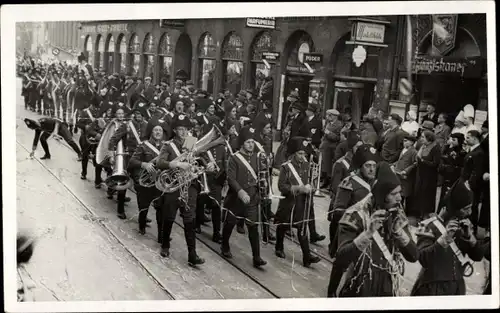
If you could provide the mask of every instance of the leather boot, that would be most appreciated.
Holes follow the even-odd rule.
[[[258,268],[267,264],[267,262],[263,260],[260,256],[260,244],[259,239],[258,226],[257,225],[253,225],[248,227],[248,234],[251,246],[253,258],[253,266],[257,268]]]
[[[194,227],[194,222],[187,222],[189,223],[184,223],[184,231],[186,242],[188,249],[188,265],[193,266],[199,265],[205,263],[205,260],[199,257],[196,252],[196,239]]]

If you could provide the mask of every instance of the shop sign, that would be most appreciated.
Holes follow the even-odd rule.
[[[307,67],[303,66],[297,66],[287,65],[286,70],[289,72],[305,74],[311,74],[310,70]]]
[[[127,32],[128,28],[128,24],[123,23],[121,24],[109,24],[97,25],[89,26],[91,25],[83,26],[82,28],[82,32],[85,33],[97,33],[118,32]]]
[[[246,18],[246,27],[262,28],[275,29],[276,27],[276,21],[274,17],[255,17],[251,18]]]
[[[353,62],[357,65],[355,66],[360,67],[362,63],[363,64],[366,59],[367,55],[367,53],[363,46],[359,45],[353,51],[352,56]]]
[[[461,77],[478,78],[480,77],[483,69],[484,60],[479,57],[474,58],[458,59],[424,57],[419,57],[412,62],[412,73],[417,74],[445,74],[456,75]]]
[[[314,64],[321,63],[319,64],[323,63],[323,56],[322,54],[312,53],[304,53],[303,57],[304,63],[312,63]]]
[[[262,52],[262,59],[269,61],[270,61],[274,62],[279,60],[280,56],[280,52]]]
[[[53,48],[52,50],[52,54],[55,56],[57,56],[60,52],[61,51],[57,48]]]
[[[353,23],[353,28],[351,34],[351,41],[358,41],[383,44],[384,43],[385,29],[385,25],[381,24],[357,21]]]
[[[174,20],[166,19],[160,19],[160,27],[165,28],[169,28],[176,27],[180,28],[185,27],[185,20],[178,19]]]
[[[432,45],[438,50],[441,55],[445,55],[455,47],[455,42],[457,27],[458,15],[449,14],[447,15],[433,15],[433,24],[432,41]]]

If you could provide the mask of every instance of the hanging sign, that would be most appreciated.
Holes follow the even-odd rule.
[[[52,50],[52,54],[55,56],[59,55],[60,51],[58,48],[53,48]]]
[[[357,67],[360,67],[362,63],[363,64],[366,59],[367,53],[364,47],[360,45],[358,45],[354,50],[352,54],[352,58]]]
[[[304,53],[303,57],[304,63],[311,63],[315,64],[319,63],[319,64],[323,63],[323,56],[322,54],[312,53]]]
[[[384,43],[385,29],[385,25],[381,24],[362,22],[358,21],[355,23],[353,23],[353,28],[351,34],[351,40],[355,41],[359,41],[375,43]]]
[[[433,15],[432,46],[438,50],[441,55],[445,55],[452,50],[455,46],[455,42],[457,27],[458,15],[454,14],[449,14],[445,15]]]
[[[262,52],[262,59],[268,61],[274,62],[278,61],[280,57],[280,53],[278,52]]]

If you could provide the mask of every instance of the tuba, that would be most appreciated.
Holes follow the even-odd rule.
[[[117,144],[115,155],[115,163],[114,163],[112,175],[106,179],[105,184],[110,188],[118,191],[127,189],[130,185],[131,180],[125,168],[125,161],[124,156],[126,155],[124,147],[123,140],[120,140]]]
[[[193,180],[196,179],[205,172],[201,157],[197,157],[198,154],[205,152],[213,147],[223,144],[225,140],[221,133],[214,126],[209,132],[195,143],[190,149],[179,156],[175,159],[173,161],[190,163],[192,165],[190,170],[186,171],[177,168],[164,170],[158,175],[155,186],[161,191],[167,193],[171,193],[190,185]]]

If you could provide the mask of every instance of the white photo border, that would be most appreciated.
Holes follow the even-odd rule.
[[[231,311],[330,310],[452,309],[499,308],[499,266],[491,266],[492,296],[424,297],[378,298],[349,299],[335,298],[301,299],[222,300],[131,301],[47,302],[18,303],[16,295],[15,245],[16,229],[16,186],[12,182],[16,181],[15,151],[16,143],[13,135],[16,123],[15,89],[15,23],[26,21],[119,20],[199,18],[222,18],[260,16],[282,17],[287,16],[326,16],[434,14],[451,13],[463,14],[486,13],[487,33],[488,95],[488,115],[490,134],[490,156],[491,208],[491,218],[492,264],[499,264],[499,233],[498,192],[498,188],[497,124],[495,2],[491,1],[400,1],[396,2],[349,2],[239,3],[185,3],[163,4],[61,4],[39,5],[4,5],[1,11],[1,44],[2,112],[2,166],[3,211],[5,312],[49,312],[114,311]]]

